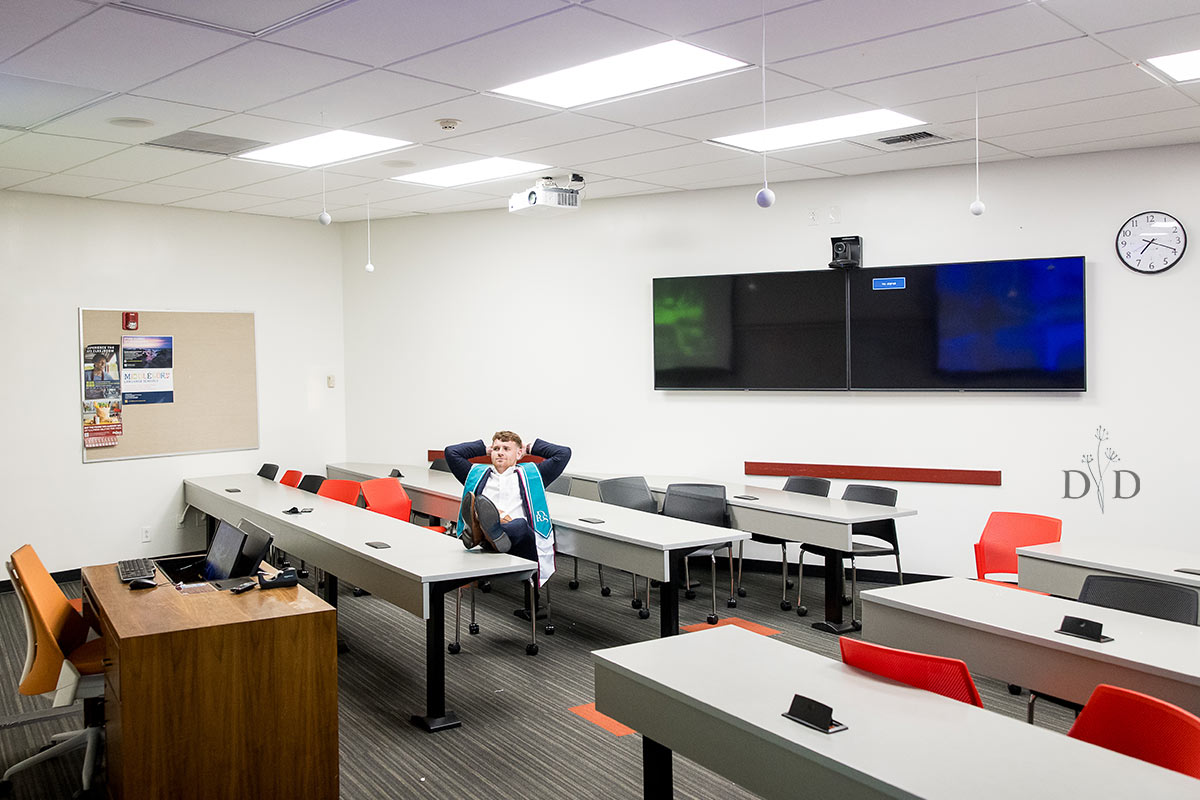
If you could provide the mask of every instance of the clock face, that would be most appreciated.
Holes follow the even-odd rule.
[[[1118,256],[1125,265],[1135,271],[1148,274],[1155,274],[1167,271],[1180,260],[1186,248],[1187,238],[1183,225],[1171,215],[1156,211],[1149,211],[1133,216],[1123,224],[1116,237],[1116,247]]]

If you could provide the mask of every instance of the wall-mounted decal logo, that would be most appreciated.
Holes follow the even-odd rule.
[[[1075,469],[1064,470],[1064,499],[1081,499],[1094,490],[1101,513],[1105,512],[1105,499],[1111,482],[1112,498],[1117,500],[1130,499],[1138,495],[1141,487],[1140,475],[1130,470],[1112,468],[1120,459],[1119,453],[1104,444],[1110,439],[1108,429],[1098,425],[1094,434],[1096,442],[1095,452],[1085,452],[1080,460],[1086,466],[1086,471]]]

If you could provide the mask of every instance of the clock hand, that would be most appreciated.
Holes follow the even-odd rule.
[[[1167,245],[1158,242],[1154,239],[1147,240],[1142,239],[1148,243],[1144,249],[1140,252],[1144,253],[1147,248],[1152,244],[1169,250],[1174,253],[1178,252],[1176,249]]]
[[[1139,254],[1144,254],[1150,245],[1157,244],[1153,238],[1151,239],[1143,239],[1143,241],[1148,242]]]

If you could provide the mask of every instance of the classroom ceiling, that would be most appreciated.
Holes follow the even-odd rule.
[[[322,173],[143,144],[172,134],[191,131],[277,143],[339,128],[413,141],[415,146],[324,170],[326,205],[336,221],[361,220],[370,200],[372,218],[506,207],[508,194],[531,187],[534,174],[446,190],[388,180],[397,175],[496,155],[554,165],[544,172],[564,184],[573,171],[587,179],[584,199],[760,184],[763,157],[707,143],[708,138],[761,129],[762,0],[5,0],[0,6],[0,189],[296,218],[315,217],[322,210]],[[928,122],[918,128],[943,139],[921,147],[891,148],[870,137],[771,153],[766,162],[771,183],[974,162],[975,92],[978,87],[980,156],[987,162],[1200,141],[1200,83],[1168,85],[1135,65],[1138,60],[1200,48],[1200,9],[1195,0],[1140,0],[1136,4],[1088,0],[766,0],[767,125],[776,126],[884,107]],[[674,38],[748,62],[752,67],[716,78],[564,112],[490,94],[501,85]],[[443,117],[461,120],[453,131],[437,125]]]

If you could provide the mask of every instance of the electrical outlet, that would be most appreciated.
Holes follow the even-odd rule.
[[[150,527],[141,527],[141,543],[147,543],[151,542],[151,531]]]
[[[331,375],[327,375],[327,388],[335,388],[335,376]]]

